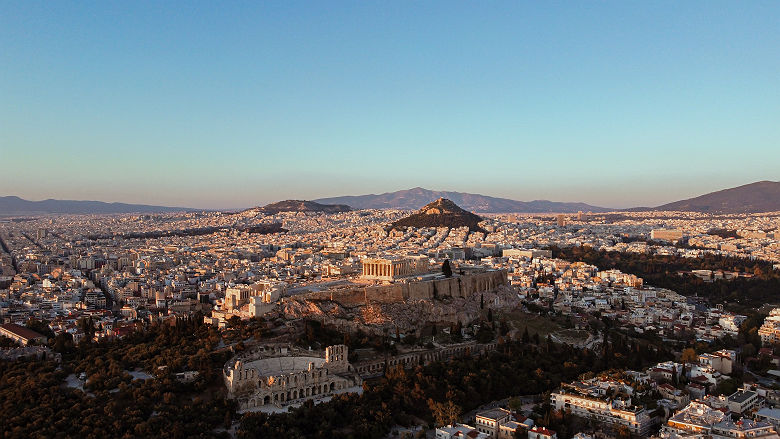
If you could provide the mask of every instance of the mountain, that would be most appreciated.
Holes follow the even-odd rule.
[[[49,199],[41,201],[33,201],[25,200],[15,196],[2,196],[0,200],[0,215],[29,215],[52,214],[105,214],[128,213],[156,213],[190,211],[197,211],[198,209],[144,205],[117,203],[109,203],[98,201],[59,200]]]
[[[355,196],[348,196],[325,198],[314,200],[320,203],[346,204],[355,209],[393,209],[416,210],[429,203],[440,198],[445,198],[470,211],[486,213],[575,213],[579,211],[588,212],[604,212],[612,210],[605,208],[579,203],[554,202],[543,200],[525,202],[502,198],[491,197],[477,194],[443,191],[433,191],[418,187],[412,189],[380,194],[374,194]]]
[[[710,193],[693,198],[670,203],[653,208],[652,210],[685,211],[691,211],[707,213],[755,213],[780,211],[780,182],[766,181],[757,182]]]
[[[285,200],[269,204],[257,210],[267,214],[275,214],[281,212],[319,212],[332,213],[347,212],[352,210],[349,205],[339,204],[321,204],[313,201],[297,200]]]
[[[417,212],[409,216],[396,221],[391,225],[391,229],[410,227],[420,228],[427,227],[445,227],[456,228],[466,226],[473,232],[486,232],[478,225],[482,218],[461,208],[449,199],[440,198],[426,205]]]

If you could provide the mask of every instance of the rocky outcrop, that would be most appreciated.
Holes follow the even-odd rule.
[[[457,206],[455,203],[447,199],[439,198],[439,199],[426,205],[416,213],[392,223],[390,229],[399,229],[407,227],[423,228],[430,227],[446,227],[453,228],[468,227],[471,232],[478,232],[487,233],[479,224],[482,220],[482,218]]]
[[[382,333],[384,329],[392,329],[397,327],[402,331],[416,330],[420,324],[429,322],[446,324],[457,323],[468,324],[480,316],[482,302],[486,308],[501,309],[512,309],[519,305],[520,300],[515,290],[509,286],[503,285],[495,289],[464,297],[449,297],[442,299],[413,299],[388,303],[360,303],[345,305],[329,300],[310,300],[303,296],[298,296],[286,299],[280,309],[286,319],[310,318],[343,328],[359,329],[368,332]]]

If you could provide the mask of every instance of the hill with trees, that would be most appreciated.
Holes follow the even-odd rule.
[[[461,208],[450,200],[441,198],[428,204],[417,212],[409,216],[393,222],[390,227],[392,229],[399,229],[407,227],[423,228],[430,227],[447,227],[451,228],[468,227],[470,231],[487,233],[479,224],[482,220],[482,218]]]
[[[298,200],[285,200],[266,205],[258,209],[261,212],[268,214],[276,214],[282,212],[313,212],[334,213],[347,212],[352,210],[349,205],[341,204],[321,204],[314,201]]]

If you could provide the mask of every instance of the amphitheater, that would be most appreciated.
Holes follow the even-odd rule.
[[[223,372],[229,398],[235,399],[240,410],[249,410],[266,406],[280,407],[309,399],[329,396],[349,388],[362,385],[362,380],[347,361],[348,349],[345,345],[328,346],[322,356],[317,356],[311,352],[292,348],[287,345],[269,345],[256,348],[248,353],[238,355],[226,363]]]

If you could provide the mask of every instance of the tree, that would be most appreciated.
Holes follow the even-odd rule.
[[[448,259],[445,259],[445,260],[442,265],[442,272],[445,276],[446,277],[452,277],[453,272],[450,263]]]
[[[695,363],[698,357],[695,350],[692,348],[687,348],[682,351],[681,360],[684,363]]]
[[[511,410],[515,412],[519,412],[522,408],[522,400],[518,397],[513,397],[508,400],[508,405]]]
[[[626,426],[622,425],[618,425],[615,430],[616,436],[619,439],[629,439],[631,436],[630,430]]]
[[[429,407],[434,417],[437,426],[442,426],[455,424],[459,421],[462,411],[461,407],[454,404],[452,400],[447,401],[447,403],[434,402],[431,398],[428,402]]]

